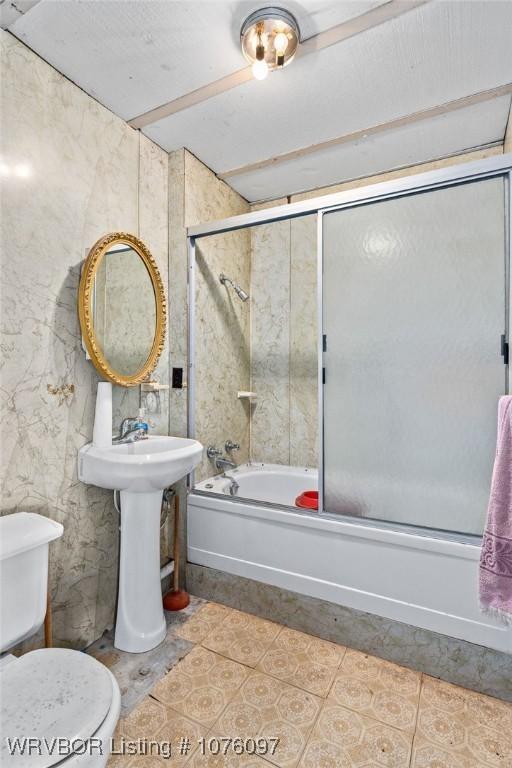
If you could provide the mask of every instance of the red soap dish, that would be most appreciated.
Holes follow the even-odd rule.
[[[295,501],[295,505],[301,508],[311,509],[318,511],[318,491],[311,490],[303,492],[297,497]]]

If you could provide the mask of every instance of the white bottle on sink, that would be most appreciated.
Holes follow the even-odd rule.
[[[109,382],[98,382],[97,388],[96,403],[92,442],[94,446],[101,448],[112,446],[112,384]]]

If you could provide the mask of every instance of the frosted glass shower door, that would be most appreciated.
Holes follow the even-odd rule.
[[[500,344],[506,320],[505,180],[500,177],[325,213],[323,217],[323,319],[326,338],[324,400],[324,511],[463,533],[482,534],[495,449],[497,401],[505,391],[506,370]]]

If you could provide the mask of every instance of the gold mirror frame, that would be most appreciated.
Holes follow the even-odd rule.
[[[80,280],[78,295],[78,311],[81,330],[87,351],[95,367],[102,376],[114,384],[126,387],[136,386],[145,380],[154,368],[163,350],[165,339],[166,311],[166,301],[164,287],[155,260],[143,242],[133,235],[122,232],[113,232],[99,239],[91,249],[84,264]],[[110,367],[98,343],[94,329],[92,301],[94,280],[101,261],[111,246],[118,243],[128,245],[137,252],[147,268],[154,289],[156,317],[155,332],[150,353],[141,368],[132,376],[124,376]]]

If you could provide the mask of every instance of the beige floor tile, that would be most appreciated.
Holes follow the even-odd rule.
[[[110,756],[107,764],[107,768],[130,768],[130,764],[134,758],[132,755],[122,754],[118,754],[120,750],[122,735],[121,728],[122,720],[120,720],[117,725],[113,735],[113,741],[112,748],[114,753]]]
[[[167,759],[160,756],[152,755],[139,755],[131,760],[127,768],[170,768],[170,766],[179,765],[184,765],[184,762],[178,763],[176,762],[174,757]]]
[[[466,768],[466,764],[473,768],[473,764],[488,768],[504,768],[512,765],[512,705],[429,677],[424,676],[422,686],[417,727],[417,739],[420,746],[420,757],[415,757],[418,767],[423,764],[417,760],[424,759],[425,748],[421,747],[424,741],[428,742],[450,754],[454,762],[458,760]]]
[[[421,673],[397,665],[348,648],[340,667],[328,698],[339,705],[361,712],[384,723],[408,732],[414,732],[416,722],[421,683]]]
[[[301,768],[401,768],[409,768],[411,750],[412,736],[366,716],[336,705],[328,700],[323,707],[300,763]]]
[[[257,666],[260,671],[304,689],[321,697],[326,697],[346,649],[343,647],[285,627],[279,634]]]
[[[288,768],[297,764],[321,706],[321,699],[309,693],[267,675],[254,671],[244,684],[233,701],[229,704],[216,724],[214,730],[222,736],[233,738],[278,739],[278,744],[274,754],[267,753],[265,759],[274,764]]]
[[[137,753],[126,764],[121,756],[114,756],[110,759],[118,758],[114,765],[133,767],[143,765],[147,768],[155,768],[162,765],[169,765],[170,759],[165,757],[171,752],[172,766],[183,766],[188,760],[198,746],[200,738],[206,735],[207,729],[178,712],[148,696],[129,716],[120,722],[119,729],[119,738],[115,741],[118,749],[120,745],[120,738],[124,738],[125,748],[129,749],[130,745],[140,741],[137,747]],[[180,745],[182,738],[188,739],[190,743],[190,749],[187,754],[180,754]],[[154,745],[147,742],[154,742]]]
[[[236,661],[254,668],[277,636],[282,627],[272,622],[238,611],[230,611],[228,615],[222,620],[221,624],[208,635],[203,642],[204,647]]]
[[[447,750],[440,746],[428,741],[421,736],[416,735],[414,739],[411,763],[411,768],[482,768],[483,764],[470,757],[458,756],[452,751]]]
[[[133,756],[122,755],[112,754],[109,759],[107,763],[107,768],[130,768],[130,765],[134,759]]]
[[[255,755],[250,755],[246,753],[238,755],[231,750],[225,755],[222,753],[218,755],[213,754],[206,749],[203,755],[199,749],[197,751],[188,765],[188,768],[270,768],[270,764],[260,757]],[[206,744],[208,744],[208,739],[213,738],[210,732],[206,738]]]
[[[207,727],[212,726],[226,705],[233,697],[250,672],[247,668],[201,647],[196,647],[158,682],[151,693],[154,698]]]
[[[209,633],[210,634],[232,610],[220,604],[212,603],[208,603],[200,608],[195,614],[176,630],[176,634],[180,637],[194,643],[201,643]]]
[[[150,739],[155,737],[156,735],[165,724],[167,719],[167,712],[165,707],[151,698],[147,696],[130,714],[129,716],[120,721],[119,726],[120,735],[133,740],[146,738]]]

